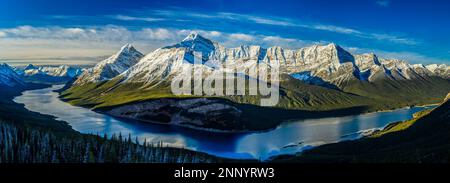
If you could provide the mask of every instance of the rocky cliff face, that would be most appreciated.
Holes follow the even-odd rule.
[[[194,99],[160,99],[124,105],[107,111],[105,112],[114,116],[134,119],[146,122],[169,124],[193,128],[222,130],[231,131],[238,131],[245,130],[239,118],[241,117],[242,111],[231,105],[215,99],[199,98]]]

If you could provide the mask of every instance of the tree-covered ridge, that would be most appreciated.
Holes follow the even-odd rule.
[[[444,102],[433,110],[423,111],[414,115],[413,119],[407,121],[394,123],[368,137],[352,141],[345,141],[337,143],[324,145],[299,153],[294,156],[281,156],[273,158],[275,162],[316,162],[363,163],[450,163],[450,94],[448,94]]]
[[[154,144],[145,142],[141,145],[130,137],[124,137],[121,135],[114,135],[109,139],[105,136],[103,137],[91,135],[86,135],[75,138],[73,137],[58,137],[49,131],[43,130],[38,130],[34,128],[20,127],[2,122],[0,122],[0,163],[201,163],[221,162],[222,159],[211,156],[207,154],[178,148],[167,147],[160,143]]]

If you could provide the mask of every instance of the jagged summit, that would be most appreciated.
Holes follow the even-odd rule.
[[[204,39],[206,39],[198,34],[198,33],[193,32],[191,33],[183,39],[183,42],[188,41],[192,41],[197,39],[199,38]]]
[[[37,69],[39,68],[37,67],[32,64],[28,64],[24,69],[24,70]]]
[[[135,52],[137,51],[131,43],[128,43],[123,46],[121,48],[118,52],[119,53],[124,53]]]
[[[210,52],[214,52],[215,50],[219,48],[219,44],[208,39],[196,33],[191,33],[184,39],[179,43],[174,46],[175,47],[182,47],[186,48],[190,51],[202,52],[203,55],[209,55]]]
[[[131,43],[127,43],[121,47],[121,51],[122,50],[126,48],[129,49],[130,48],[134,48],[132,44]]]
[[[125,44],[120,50],[113,55],[106,59],[100,62],[94,67],[90,69],[85,71],[77,80],[74,84],[81,84],[91,82],[95,82],[107,80],[111,79],[120,74],[124,72],[134,65],[139,62],[139,61],[144,55],[138,51],[130,44]]]
[[[340,51],[347,51],[342,48],[342,47],[335,43],[329,43],[325,45],[324,46],[329,48],[333,50]],[[319,44],[318,46],[320,46]]]
[[[197,33],[192,33],[190,34],[179,43],[183,45],[201,44],[209,44],[214,45],[214,43],[213,41],[202,36]]]
[[[213,42],[213,41],[195,32],[193,32],[191,33],[184,38],[181,42]]]

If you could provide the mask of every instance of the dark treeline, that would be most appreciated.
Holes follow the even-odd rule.
[[[59,137],[48,131],[16,126],[2,122],[0,122],[0,163],[103,163],[107,162],[118,163],[199,163],[218,162],[223,160],[204,153],[201,153],[180,148],[167,147],[159,143],[155,144],[143,142],[141,146],[136,139],[132,140],[131,137],[124,137],[121,135],[114,135],[109,140],[106,135],[103,137],[92,135],[84,135],[76,138],[70,137]]]

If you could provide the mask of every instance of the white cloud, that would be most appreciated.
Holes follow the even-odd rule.
[[[284,48],[291,49],[296,49],[314,44],[316,44],[315,42],[302,40],[295,39],[289,38],[285,38],[278,36],[262,36],[257,39],[259,40],[263,40],[258,44],[276,46],[280,46]]]
[[[244,41],[250,41],[254,40],[254,37],[250,35],[246,34],[238,33],[233,33],[235,34],[230,34],[229,37],[230,39],[234,39]]]
[[[370,34],[371,37],[378,40],[386,40],[391,42],[403,44],[408,45],[415,45],[419,43],[415,40],[406,38],[402,38],[397,36],[386,34],[378,34],[372,33],[374,34]]]
[[[0,36],[2,40],[0,43],[0,54],[2,58],[21,59],[33,59],[64,58],[87,57],[97,57],[106,55],[110,55],[116,51],[125,43],[131,43],[144,53],[148,53],[157,48],[174,44],[180,41],[190,33],[196,32],[205,37],[218,42],[227,47],[236,47],[244,44],[261,45],[262,47],[279,46],[291,49],[295,49],[317,43],[312,41],[295,39],[272,35],[249,34],[239,33],[228,33],[217,31],[185,29],[156,28],[130,29],[120,26],[109,25],[100,27],[43,27],[21,26],[14,28],[4,29],[0,29]],[[383,57],[403,59],[416,63],[442,63],[447,61],[430,58],[423,55],[407,52],[389,52],[381,50],[374,50],[351,47],[348,50],[355,53],[368,52],[374,52]],[[405,41],[400,38],[381,35],[375,35],[379,40],[388,39],[398,39],[395,41]],[[85,63],[87,61],[73,60],[75,62]],[[48,62],[56,62],[55,59]]]
[[[254,21],[255,23],[264,24],[272,25],[289,26],[296,26],[296,25],[286,21],[282,21],[276,20],[267,19],[259,17],[250,16],[249,18],[248,16],[249,19]]]
[[[313,25],[315,26],[311,26],[311,28],[319,30],[321,30],[333,32],[345,34],[364,34],[360,31],[348,28],[335,26],[331,25]]]
[[[159,28],[154,29],[148,28],[146,28],[138,32],[138,34],[142,34],[137,36],[140,37],[144,39],[157,40],[169,40],[174,39],[176,35],[175,34],[174,32],[167,30],[169,29]]]
[[[399,44],[412,45],[419,43],[412,39],[404,37],[400,37],[395,35],[367,32],[351,28],[333,25],[312,23],[300,23],[297,21],[291,19],[276,17],[264,17],[252,15],[233,13],[226,12],[210,13],[206,14],[202,13],[188,11],[184,11],[180,9],[175,10],[158,10],[154,11],[155,14],[160,15],[166,16],[169,18],[175,16],[189,17],[193,18],[216,19],[227,20],[232,21],[249,22],[257,24],[266,25],[278,26],[291,27],[296,27],[315,30],[321,31],[325,31],[335,33],[348,35],[367,39],[387,41]],[[384,0],[382,3],[389,4],[389,1]]]
[[[210,31],[195,29],[194,30],[188,29],[183,29],[181,30],[177,30],[175,31],[178,38],[177,42],[178,41],[182,39],[191,33],[196,33],[201,35],[207,38],[216,40],[222,40],[224,33],[217,31]]]
[[[70,58],[82,56],[87,57],[95,57],[109,55],[126,43],[130,42],[136,44],[146,52],[160,45],[157,41],[153,41],[154,45],[146,43],[152,36],[144,37],[138,37],[139,31],[131,31],[123,27],[117,26],[92,27],[88,28],[73,27],[69,28],[57,27],[42,27],[20,26],[19,27],[6,29],[0,29],[1,32],[5,32],[6,36],[0,42],[0,55],[5,59],[35,59],[48,60],[48,58]],[[154,30],[154,37],[168,38],[163,30]],[[72,62],[83,63],[87,62],[74,59]],[[51,62],[56,62],[54,59],[47,62]]]
[[[112,17],[118,20],[129,21],[145,21],[149,22],[162,21],[166,19],[161,18],[145,17],[138,17],[122,15],[117,15]]]
[[[346,48],[349,52],[354,53],[360,54],[361,52],[360,51],[361,49],[357,47],[346,47]]]
[[[212,37],[217,37],[222,35],[222,33],[217,31],[211,31],[210,34]]]
[[[148,53],[157,48],[174,44],[180,41],[190,33],[196,32],[205,37],[218,42],[227,47],[236,47],[245,44],[256,44],[265,47],[276,46],[282,46],[288,48],[297,48],[310,42],[295,39],[264,35],[237,33],[228,33],[216,31],[193,29],[146,28],[140,29],[128,29],[121,26],[108,25],[100,27],[71,27],[67,28],[61,27],[43,27],[21,26],[13,28],[1,29],[0,30],[4,35],[0,44],[0,55],[4,58],[16,60],[43,60],[57,63],[57,61],[49,58],[101,57],[99,56],[111,55],[123,45],[127,43],[131,43],[144,53]],[[78,63],[84,63],[87,62],[78,60],[72,60]]]
[[[183,8],[172,7],[171,9],[161,10],[138,11],[137,14],[142,15],[146,14],[151,16],[115,15],[108,15],[103,17],[126,21],[143,21],[150,22],[163,21],[176,23],[190,21],[195,22],[199,19],[206,19],[222,21],[227,21],[227,23],[232,23],[236,22],[258,24],[263,25],[287,27],[309,29],[319,31],[323,31],[366,39],[382,41],[388,41],[392,43],[408,45],[414,45],[420,42],[413,39],[389,34],[382,34],[374,32],[360,30],[353,28],[328,24],[323,24],[319,22],[311,22],[307,23],[292,19],[281,17],[269,17],[235,13],[225,12],[210,12],[206,13],[193,11],[187,11]],[[53,16],[49,18],[64,19],[69,19],[92,18],[94,17],[78,16]],[[381,6],[388,6],[391,2],[388,0],[378,0],[375,2]],[[187,24],[182,24],[185,29]],[[211,28],[215,28],[215,25],[211,25]]]
[[[217,16],[213,16],[209,18],[221,18],[233,20],[248,20],[258,24],[274,25],[279,26],[299,26],[293,23],[288,20],[283,20],[279,18],[268,18],[256,16],[242,14],[230,13],[224,12],[220,12],[222,13],[218,13]]]
[[[25,26],[21,26],[14,28],[4,29],[0,29],[2,31],[7,33],[9,38],[34,39],[42,39],[65,40],[69,40],[96,41],[107,41],[124,40],[129,39],[133,36],[130,31],[124,27],[108,25],[108,26],[89,28],[71,27],[67,28],[59,27],[39,27]]]
[[[293,42],[297,40],[295,39],[284,38],[277,36],[268,36],[263,38],[264,41],[279,42]]]
[[[80,28],[68,28],[64,30],[68,32],[66,33],[75,34],[80,34],[84,33],[85,30]]]
[[[377,0],[376,3],[376,4],[380,6],[385,7],[389,6],[391,2],[389,1],[391,0]]]

